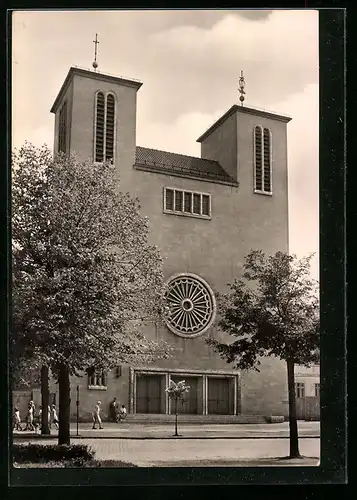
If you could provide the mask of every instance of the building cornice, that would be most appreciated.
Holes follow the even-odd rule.
[[[62,98],[68,87],[72,81],[75,75],[108,82],[117,84],[133,88],[137,90],[142,86],[142,82],[132,79],[128,79],[100,72],[96,72],[89,70],[77,67],[71,67],[67,75],[55,100],[51,108],[51,113],[56,113],[59,104]]]
[[[136,170],[140,170],[159,174],[190,179],[217,184],[220,184],[229,186],[238,187],[239,183],[233,180],[227,180],[221,179],[217,177],[208,177],[203,174],[199,175],[183,171],[181,172],[158,166],[134,164],[133,166]]]
[[[236,112],[246,114],[268,118],[287,123],[293,118],[283,115],[277,114],[270,112],[253,108],[242,106],[234,105],[223,115],[210,127],[198,138],[196,142],[201,142],[205,139],[216,129],[228,118]]]

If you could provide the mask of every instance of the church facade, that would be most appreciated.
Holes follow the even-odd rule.
[[[260,372],[233,370],[205,341],[208,336],[225,339],[225,335],[217,329],[215,293],[227,291],[227,284],[240,276],[245,255],[252,249],[260,249],[269,254],[278,251],[288,251],[288,196],[287,131],[288,117],[243,106],[234,105],[197,139],[201,146],[201,158],[141,147],[136,144],[136,115],[137,95],[142,83],[72,66],[51,109],[55,116],[55,151],[73,152],[82,160],[102,161],[112,159],[120,177],[119,189],[139,198],[142,215],[148,217],[151,229],[150,242],[158,246],[163,257],[165,279],[169,285],[169,297],[172,313],[165,327],[149,328],[144,333],[151,338],[163,339],[175,348],[173,358],[142,366],[120,366],[108,373],[94,372],[71,380],[71,416],[76,416],[77,385],[79,393],[79,415],[81,420],[89,420],[96,401],[100,400],[105,414],[113,397],[126,406],[130,415],[155,417],[171,414],[172,408],[165,391],[171,379],[175,381],[184,379],[191,387],[188,398],[180,407],[180,413],[201,418],[212,415],[236,417],[282,415],[288,415],[286,372],[285,364],[276,359],[263,359]],[[54,385],[50,392],[57,393]]]

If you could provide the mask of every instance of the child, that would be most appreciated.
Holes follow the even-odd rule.
[[[14,412],[14,430],[18,430],[22,431],[21,422],[20,412],[18,407],[15,407]]]
[[[99,424],[99,429],[102,429],[102,421],[100,416],[101,406],[101,401],[98,401],[95,407],[95,409],[93,413],[93,429],[96,429],[96,424]]]
[[[58,420],[58,418],[55,405],[53,404],[52,403],[50,410],[50,418],[49,423],[50,421],[50,427],[53,423],[58,430],[59,425]]]

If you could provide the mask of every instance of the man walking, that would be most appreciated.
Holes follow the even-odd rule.
[[[95,407],[95,409],[93,413],[93,429],[97,429],[96,428],[97,423],[99,425],[99,429],[102,429],[102,422],[100,414],[101,410],[101,401],[98,401]]]

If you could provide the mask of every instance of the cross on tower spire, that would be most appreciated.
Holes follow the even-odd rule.
[[[93,42],[95,44],[95,48],[94,61],[92,65],[94,69],[95,72],[98,66],[97,61],[97,46],[99,43],[97,36],[97,33]]]
[[[245,94],[246,94],[244,90],[245,84],[244,76],[243,75],[243,71],[241,71],[241,74],[239,80],[239,91],[240,95],[239,99],[241,102],[241,106],[243,106],[243,103],[245,99]]]

